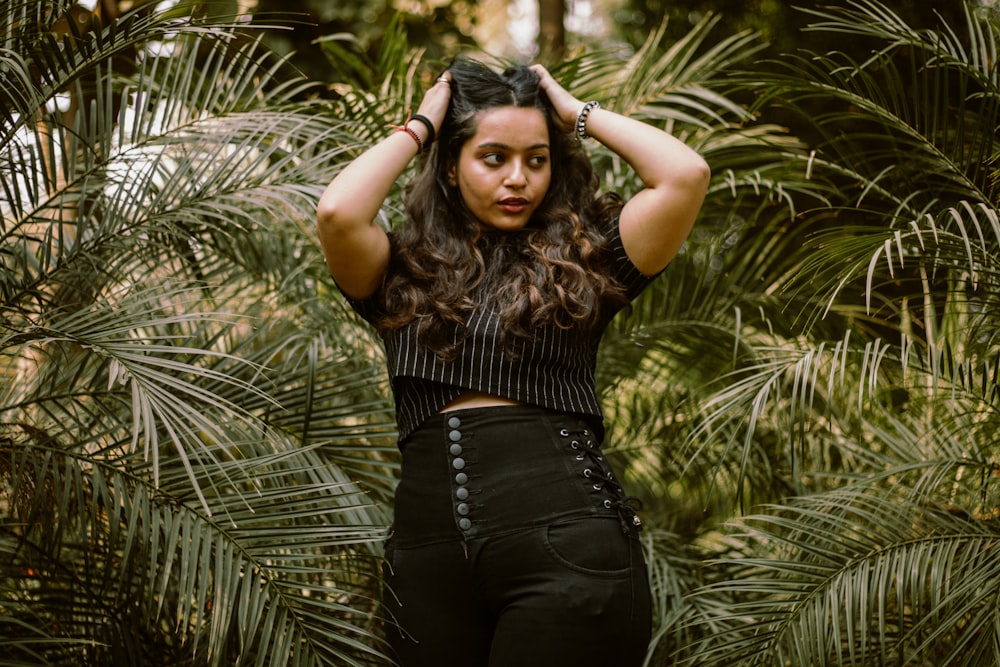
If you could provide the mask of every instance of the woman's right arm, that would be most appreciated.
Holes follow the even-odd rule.
[[[353,298],[367,298],[379,287],[389,261],[389,240],[384,230],[375,221],[378,212],[396,181],[419,151],[419,145],[408,133],[397,130],[346,166],[327,187],[321,197],[317,209],[317,226],[319,238],[330,273],[343,291]],[[440,128],[450,97],[449,84],[439,79],[422,100],[418,113],[430,119],[436,130]],[[406,124],[425,144],[430,132],[421,122],[411,120]]]

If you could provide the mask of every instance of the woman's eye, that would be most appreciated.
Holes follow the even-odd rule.
[[[483,161],[488,165],[493,166],[497,166],[502,164],[503,160],[502,156],[497,153],[491,153],[483,156]]]
[[[547,157],[540,155],[538,156],[534,156],[529,159],[529,164],[534,167],[539,167],[544,166],[547,162]]]

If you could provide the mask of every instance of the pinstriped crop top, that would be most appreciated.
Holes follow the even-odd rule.
[[[400,444],[429,417],[466,391],[472,390],[558,411],[578,414],[591,423],[598,434],[603,435],[603,417],[596,391],[595,374],[597,352],[601,336],[616,312],[603,312],[600,323],[591,331],[568,330],[552,325],[541,326],[531,342],[516,341],[519,357],[508,356],[500,343],[498,314],[486,304],[479,304],[467,317],[467,336],[455,360],[446,363],[417,344],[414,324],[392,331],[383,337],[389,377],[392,384]],[[625,252],[616,221],[608,241],[614,275],[631,301],[654,279],[639,272]],[[374,324],[378,317],[378,292],[363,300],[347,299],[352,307],[367,321]]]

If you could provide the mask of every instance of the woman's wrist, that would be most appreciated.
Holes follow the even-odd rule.
[[[414,128],[418,131],[420,126],[423,126],[425,134],[421,135],[424,145],[429,147],[434,142],[436,133],[433,123],[427,117],[420,114],[413,114],[405,123],[407,127],[417,126]]]
[[[394,134],[403,134],[408,135],[412,142],[416,146],[417,154],[423,153],[425,144],[423,138],[413,129],[408,126],[400,126],[395,129]]]
[[[408,115],[401,125],[391,125],[394,134],[403,134],[408,135],[416,147],[418,154],[428,150],[435,137],[435,131],[433,125],[429,119],[419,114]]]
[[[591,113],[595,110],[600,108],[600,102],[593,100],[583,104],[578,112],[574,126],[575,131],[580,142],[590,137],[587,131],[587,122]]]

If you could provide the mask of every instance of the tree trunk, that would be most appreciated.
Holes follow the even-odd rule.
[[[538,41],[539,53],[538,60],[544,64],[551,64],[559,61],[564,56],[565,46],[565,33],[564,20],[566,0],[538,0],[539,14],[539,30]]]

